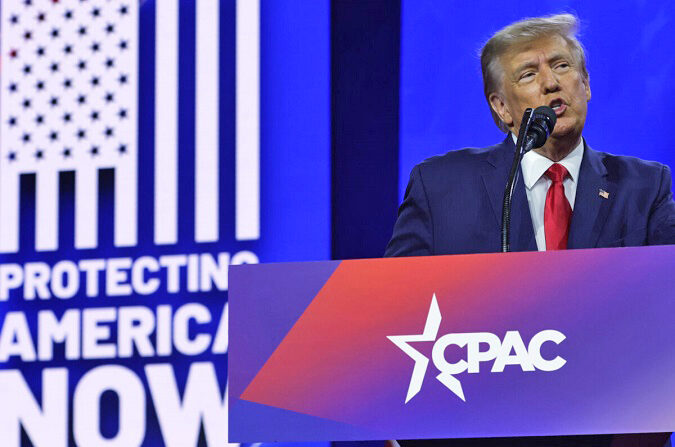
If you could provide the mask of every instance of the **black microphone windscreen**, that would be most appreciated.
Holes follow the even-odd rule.
[[[553,132],[557,119],[556,115],[552,108],[545,106],[540,106],[533,111],[532,120],[528,133],[528,137],[531,137],[533,143],[532,148],[538,148],[543,146],[550,134]]]
[[[535,119],[537,119],[537,115],[546,117],[545,118],[546,125],[548,128],[549,135],[553,130],[557,120],[557,117],[554,110],[550,107],[546,106],[539,106],[534,111]]]

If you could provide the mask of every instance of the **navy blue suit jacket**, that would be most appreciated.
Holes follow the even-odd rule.
[[[487,148],[471,148],[454,151],[428,159],[414,167],[385,256],[413,256],[497,252],[501,250],[500,232],[503,194],[515,150],[515,146],[510,135],[501,143]],[[594,151],[586,144],[580,170],[568,244],[568,249],[583,248],[675,244],[675,205],[671,190],[671,175],[668,167],[659,163]],[[515,188],[512,204],[511,251],[537,250],[522,173]]]

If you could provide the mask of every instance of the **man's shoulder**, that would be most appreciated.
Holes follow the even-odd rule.
[[[647,181],[654,177],[659,177],[663,174],[664,170],[670,170],[667,166],[657,161],[645,160],[634,156],[622,155],[618,155],[613,153],[597,151],[587,147],[589,158],[601,162],[607,171],[608,175],[617,179],[625,179],[634,178],[640,180]]]
[[[501,157],[502,153],[507,150],[505,143],[503,142],[498,144],[486,147],[470,147],[449,151],[443,154],[433,156],[424,160],[415,166],[414,170],[416,169],[423,173],[432,175],[436,173],[442,173],[446,174],[450,171],[460,171],[464,172],[484,166],[484,162]]]

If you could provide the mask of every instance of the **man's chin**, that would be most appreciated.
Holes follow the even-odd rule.
[[[564,125],[564,123],[560,123],[561,125],[556,124],[554,131],[550,136],[550,138],[561,141],[567,140],[571,139],[577,141],[581,135],[581,130],[575,126]]]

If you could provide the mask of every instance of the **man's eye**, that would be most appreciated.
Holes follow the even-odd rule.
[[[559,64],[554,68],[559,69],[565,69],[569,68],[569,64],[566,62],[564,62]]]
[[[534,76],[534,72],[527,72],[523,74],[522,74],[520,79],[526,79]]]

